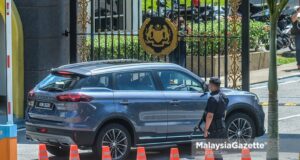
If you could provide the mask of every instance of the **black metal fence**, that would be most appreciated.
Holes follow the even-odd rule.
[[[130,58],[148,61],[162,61],[178,63],[204,78],[215,76],[224,77],[225,86],[231,86],[235,88],[240,87],[242,66],[241,57],[241,44],[246,42],[242,41],[241,37],[246,40],[249,36],[246,31],[241,31],[244,26],[241,25],[242,16],[238,11],[243,9],[239,8],[243,0],[77,0],[71,7],[71,23],[75,25],[74,18],[76,21],[76,27],[71,29],[71,51],[77,52],[72,58],[77,61],[90,61],[94,60]],[[154,57],[144,51],[138,38],[140,28],[146,18],[157,17],[169,18],[178,28],[179,42],[177,47],[170,55],[162,57]],[[246,28],[249,22],[246,18],[243,22]],[[77,35],[72,36],[72,31]],[[248,69],[244,67],[246,73]],[[247,10],[247,3],[245,7]]]

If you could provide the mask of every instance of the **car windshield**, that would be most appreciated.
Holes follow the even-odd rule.
[[[50,74],[42,81],[37,85],[38,89],[46,91],[53,91],[60,92],[72,89],[76,82],[80,80],[80,78],[79,76],[71,75],[66,75],[54,74]]]

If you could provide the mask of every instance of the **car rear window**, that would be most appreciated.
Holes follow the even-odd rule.
[[[53,92],[61,92],[74,89],[89,88],[105,88],[112,89],[111,74],[98,75],[88,76],[84,76],[73,74],[65,75],[67,74],[50,74],[42,81],[38,84],[38,88],[41,90]]]
[[[51,73],[53,74],[48,75],[45,79],[40,82],[37,87],[39,88],[37,89],[48,91],[56,91],[60,92],[73,89],[73,88],[78,81],[82,79],[83,78],[78,75],[69,75],[57,74]]]

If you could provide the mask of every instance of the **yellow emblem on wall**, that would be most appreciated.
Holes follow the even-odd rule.
[[[139,39],[142,46],[145,51],[150,54],[161,57],[170,54],[177,46],[178,38],[178,34],[176,26],[172,23],[169,19],[161,17],[154,17],[150,18],[147,18],[144,22],[140,30],[139,31]]]

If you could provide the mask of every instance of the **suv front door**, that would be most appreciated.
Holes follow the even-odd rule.
[[[114,93],[115,101],[117,107],[116,111],[125,115],[132,121],[135,128],[137,141],[138,144],[143,143],[149,143],[164,142],[166,141],[167,125],[167,109],[166,102],[164,98],[163,92],[157,89],[157,84],[152,75],[152,71],[134,71],[132,72],[127,72],[117,73],[115,76],[115,89]]]
[[[204,90],[201,82],[197,80],[189,74],[182,71],[172,70],[164,70],[156,72],[161,82],[163,90],[164,95],[169,102],[167,106],[168,114],[168,128],[167,141],[182,141],[191,139],[191,134],[193,130],[196,125],[200,120],[206,106],[208,95]]]

